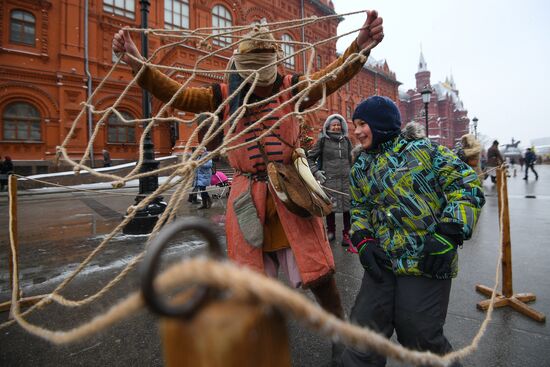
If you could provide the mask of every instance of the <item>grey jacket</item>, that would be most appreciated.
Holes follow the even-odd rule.
[[[351,145],[348,138],[348,127],[344,118],[341,115],[335,114],[329,116],[325,122],[321,136],[313,147],[308,153],[308,162],[311,170],[314,174],[320,169],[325,172],[326,182],[322,185],[330,189],[344,193],[344,195],[328,190],[325,191],[333,200],[333,212],[345,212],[350,210],[349,187],[349,175],[351,166],[350,162],[351,158]],[[330,135],[327,132],[329,122],[335,118],[340,119],[342,126],[342,134],[338,136]]]

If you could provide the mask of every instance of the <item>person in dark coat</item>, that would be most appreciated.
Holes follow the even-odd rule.
[[[538,180],[538,174],[534,168],[535,163],[537,159],[537,157],[533,150],[531,148],[527,148],[527,151],[525,155],[525,167],[526,165],[525,171],[525,175],[523,179],[528,181],[528,174],[530,168],[535,175],[535,179]]]
[[[110,154],[108,150],[107,149],[103,149],[102,151],[103,159],[103,163],[104,167],[111,167],[112,163]]]
[[[328,188],[327,194],[332,197],[333,205],[333,211],[326,218],[328,239],[332,242],[335,238],[336,227],[335,220],[335,213],[343,213],[343,221],[342,246],[349,246],[350,242],[349,232],[350,228],[349,179],[349,175],[351,164],[351,155],[352,145],[348,136],[348,126],[343,116],[336,114],[328,116],[323,127],[322,135],[318,140],[315,145],[308,153],[308,158],[310,169],[320,184]]]
[[[14,167],[13,163],[10,156],[5,156],[4,160],[0,166],[0,191],[2,191],[7,190],[8,180],[8,178],[9,174],[13,173]]]
[[[499,166],[504,163],[504,159],[498,148],[499,142],[496,140],[494,140],[492,146],[488,149],[487,156],[487,170],[491,170],[490,175],[492,183],[496,183],[496,172],[495,168]]]

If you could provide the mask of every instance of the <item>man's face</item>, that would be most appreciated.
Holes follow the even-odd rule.
[[[333,132],[337,133],[342,131],[342,127],[341,123],[338,119],[334,119],[330,122],[329,127],[329,132]]]
[[[354,132],[355,135],[364,149],[368,149],[372,146],[373,138],[371,130],[368,124],[364,121],[360,119],[355,119],[353,122],[355,127]]]

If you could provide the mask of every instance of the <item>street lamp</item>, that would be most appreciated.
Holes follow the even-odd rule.
[[[159,217],[164,211],[166,207],[166,203],[162,201],[162,197],[155,197],[146,207],[138,211],[132,220],[123,229],[123,234],[146,234],[151,232]],[[144,157],[142,165],[140,168],[140,173],[150,172],[156,170],[159,165],[154,156],[154,145],[149,130],[144,139]],[[135,199],[135,205],[137,205],[146,197],[158,188],[158,175],[152,175],[139,178],[139,192]],[[151,117],[151,100],[150,95],[144,88],[142,91],[142,106],[144,119],[150,119]],[[148,16],[150,0],[140,0],[141,12],[141,29],[148,29]],[[142,32],[141,37],[142,54],[146,60],[148,56],[148,37],[146,32]],[[147,120],[143,124],[144,129],[147,125]]]
[[[477,139],[477,129],[478,119],[479,118],[475,117],[471,120],[473,121],[474,133],[475,138]]]
[[[430,138],[429,137],[429,133],[428,116],[428,107],[431,97],[432,91],[429,85],[427,84],[421,92],[422,100],[424,104],[425,110],[425,117],[426,137]]]

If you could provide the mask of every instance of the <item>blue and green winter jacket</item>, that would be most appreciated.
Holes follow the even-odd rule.
[[[446,147],[439,145],[420,135],[416,124],[409,124],[399,136],[382,144],[375,150],[361,152],[350,172],[350,181],[352,232],[366,230],[373,238],[377,239],[391,262],[393,272],[397,275],[424,275],[418,268],[418,263],[422,256],[422,251],[426,237],[434,232],[437,224],[441,222],[457,223],[461,226],[464,240],[470,238],[485,200],[480,182],[474,170],[465,163]],[[457,275],[457,258],[455,257],[449,278]]]

